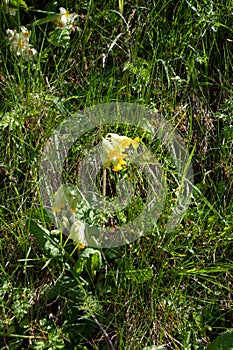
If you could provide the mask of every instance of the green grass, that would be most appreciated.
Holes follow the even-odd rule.
[[[1,49],[0,56],[0,319],[0,349],[142,349],[146,346],[161,346],[165,349],[204,350],[221,332],[231,329],[233,320],[232,289],[233,174],[232,89],[232,5],[230,1],[151,1],[119,2],[81,1],[77,6],[75,1],[41,2],[27,0],[28,9],[21,8],[15,17],[9,16],[0,8]],[[92,250],[80,250],[50,222],[43,205],[39,188],[39,170],[41,153],[48,138],[59,124],[73,113],[95,105],[110,102],[129,102],[158,110],[181,134],[192,157],[194,176],[194,190],[190,205],[183,219],[172,232],[166,233],[164,227],[170,216],[176,188],[169,159],[144,137],[143,141],[163,160],[169,190],[164,211],[156,226],[145,235],[130,244],[112,249]],[[33,21],[46,17],[49,12],[58,12],[62,6],[79,15],[77,23],[80,30],[72,32],[68,47],[56,47],[48,41],[49,33],[55,29],[52,23],[33,25]],[[101,126],[79,139],[69,154],[68,166],[64,170],[64,177],[75,183],[77,167],[80,161],[110,130]],[[30,41],[38,53],[34,60],[26,63],[20,55],[16,56],[11,50],[4,34],[8,28],[19,30],[21,24],[31,30]],[[147,184],[139,170],[131,179],[137,190],[134,203],[109,220],[108,225],[120,224],[135,217],[143,208]],[[108,172],[107,196],[114,197],[117,177],[125,176],[129,180],[133,165],[120,173]],[[129,130],[127,125],[114,125],[114,131],[136,138],[138,129]],[[89,211],[89,221],[100,220],[97,213]],[[103,186],[100,172],[100,194]]]

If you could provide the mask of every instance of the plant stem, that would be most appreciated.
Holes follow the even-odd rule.
[[[106,189],[106,168],[104,168],[103,171],[103,189],[102,193],[103,201],[103,209],[105,213],[105,205]]]
[[[94,320],[104,334],[109,345],[111,349],[112,350],[114,350],[115,349],[113,344],[111,340],[108,335],[108,334],[101,324],[99,322],[96,317],[92,316]]]

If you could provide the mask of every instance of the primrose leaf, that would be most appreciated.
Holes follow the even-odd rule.
[[[46,229],[40,225],[38,224],[33,220],[28,220],[28,222],[27,224],[29,232],[36,238],[40,246],[43,251],[45,250],[45,246],[48,239],[48,236],[50,232]]]
[[[141,284],[152,278],[153,274],[153,270],[150,268],[144,268],[146,269],[132,270],[127,270],[125,273],[125,277],[130,279],[136,283],[139,284]]]
[[[27,224],[29,232],[36,238],[43,252],[47,254],[52,257],[57,257],[64,254],[64,251],[59,247],[58,246],[58,242],[51,238],[51,232],[35,222],[34,220],[28,220]]]
[[[80,275],[84,268],[85,265],[93,277],[97,273],[100,269],[102,265],[102,257],[100,251],[96,249],[91,248],[87,248],[83,250],[79,257],[79,259],[76,264],[75,267],[75,271],[77,275]]]
[[[68,30],[64,29],[56,29],[55,31],[50,34],[49,39],[50,43],[55,46],[62,47],[68,46],[70,41],[70,35]]]

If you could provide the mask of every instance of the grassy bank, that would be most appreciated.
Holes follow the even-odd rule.
[[[8,14],[4,5],[0,10],[1,45],[0,62],[0,255],[0,349],[139,349],[154,345],[166,349],[205,349],[218,334],[232,327],[232,255],[233,206],[232,141],[233,137],[232,96],[232,68],[233,22],[231,1],[149,1],[146,5],[141,1],[124,1],[103,3],[99,1],[76,1],[40,2],[28,0],[18,8],[15,16]],[[170,216],[165,212],[157,225],[141,238],[121,247],[89,251],[77,248],[73,241],[57,231],[44,209],[39,189],[39,168],[42,151],[48,138],[59,124],[74,113],[89,107],[110,102],[127,102],[147,107],[160,113],[181,135],[192,158],[194,186],[191,202],[182,221],[172,232],[166,233],[163,226]],[[76,178],[75,164],[111,130],[101,128],[83,136],[74,153],[76,158],[71,163],[67,177]],[[8,29],[19,31],[24,25],[30,33],[30,48],[38,52],[27,57],[15,49],[6,33]],[[52,15],[59,12],[60,6],[77,15],[71,29],[57,37]],[[173,195],[174,184],[168,184],[167,208],[171,210],[169,200]],[[115,126],[113,132],[126,133],[127,126]],[[140,196],[147,184],[138,179]],[[121,223],[128,219],[129,212],[116,219]],[[111,173],[111,185],[115,186],[116,174]],[[131,130],[130,138],[139,136]]]

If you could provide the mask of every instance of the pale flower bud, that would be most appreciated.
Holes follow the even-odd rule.
[[[54,195],[55,198],[54,203],[54,207],[53,205],[52,209],[54,212],[59,212],[65,207],[66,203],[66,199],[63,187],[63,185],[59,186],[58,190]]]
[[[76,243],[78,244],[79,248],[83,249],[86,245],[87,247],[87,243],[85,235],[85,223],[79,220],[76,220],[71,227],[69,237],[70,238]]]

